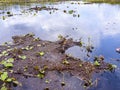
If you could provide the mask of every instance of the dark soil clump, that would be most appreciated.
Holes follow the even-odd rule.
[[[24,36],[13,36],[12,38],[13,40],[13,44],[10,44],[6,43],[5,45],[1,45],[0,48],[0,76],[1,74],[0,81],[0,87],[3,88],[7,87],[11,90],[21,90],[70,90],[72,89],[68,87],[64,88],[66,85],[66,81],[62,79],[62,82],[61,79],[60,73],[64,76],[64,73],[69,73],[70,75],[75,77],[84,82],[83,86],[88,87],[92,84],[91,79],[92,79],[92,75],[96,72],[100,72],[108,70],[113,70],[114,66],[108,63],[105,63],[103,57],[95,57],[94,63],[89,62],[76,58],[73,57],[66,54],[65,53],[66,50],[71,47],[76,46],[82,47],[81,42],[82,41],[74,42],[72,38],[66,39],[65,37],[61,37],[60,40],[56,41],[55,42],[42,40],[38,38],[35,38],[33,34],[28,34]],[[26,89],[24,85],[28,85],[31,84],[29,89]],[[40,80],[37,83],[36,80]],[[38,89],[37,86],[41,86]],[[17,85],[17,87],[13,86]],[[89,49],[91,49],[90,46]],[[7,71],[7,76],[6,74]],[[1,77],[4,76],[6,77]]]

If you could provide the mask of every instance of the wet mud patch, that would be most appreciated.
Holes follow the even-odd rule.
[[[55,8],[51,7],[53,8],[44,6],[40,7],[36,6],[36,7],[31,8],[28,10],[34,10],[38,11],[45,10],[49,11],[50,10],[57,10],[59,9]]]
[[[7,42],[3,45],[0,46],[0,86],[1,90],[7,90],[5,89],[16,90],[84,90],[84,88],[88,88],[93,85],[94,85],[94,81],[92,79],[93,74],[96,73],[100,73],[107,70],[112,71],[116,68],[116,66],[108,63],[104,62],[104,58],[103,56],[95,57],[93,63],[80,59],[74,57],[69,55],[65,54],[65,51],[74,46],[78,46],[78,47],[86,49],[87,53],[88,54],[92,52],[93,46],[85,46],[83,45],[81,40],[79,41],[75,41],[74,42],[72,38],[68,38],[61,36],[59,36],[59,40],[54,42],[50,41],[42,40],[38,38],[34,37],[34,35],[32,34],[26,34],[28,35],[20,36],[12,36],[13,42],[12,44],[7,43]]]

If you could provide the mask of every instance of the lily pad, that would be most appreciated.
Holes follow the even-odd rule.
[[[18,57],[22,59],[23,60],[25,60],[27,58],[24,54],[23,56],[19,55]]]
[[[7,87],[3,86],[0,90],[8,90]]]
[[[70,14],[74,14],[72,13],[75,11],[71,10],[67,12]]]
[[[12,62],[8,62],[6,60],[2,60],[0,63],[1,64],[8,68],[10,67],[14,67],[13,66]],[[12,61],[12,59],[10,60]]]
[[[3,75],[2,73],[0,78],[3,82],[4,81],[8,78],[8,73],[7,72],[3,72]]]
[[[39,55],[42,56],[45,54],[42,50],[40,53],[39,51]]]
[[[62,63],[68,65],[69,64],[68,60],[65,59],[65,61],[64,59]]]
[[[100,63],[97,61],[95,61],[94,64],[96,66],[100,66]]]
[[[14,58],[10,58],[6,61],[9,62],[13,63],[14,62]]]
[[[10,78],[9,78],[5,81],[10,82],[13,80]]]
[[[11,63],[5,63],[4,66],[8,68],[11,67],[13,67],[13,64]]]

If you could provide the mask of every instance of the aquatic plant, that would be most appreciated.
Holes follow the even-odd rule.
[[[39,55],[42,56],[45,54],[42,50],[40,53],[39,51]]]
[[[1,64],[5,66],[7,68],[13,67],[13,65],[14,59],[12,58],[10,58],[6,60],[2,60],[0,63]]]
[[[67,12],[70,14],[74,14],[72,13],[75,11],[71,10]]]
[[[27,57],[24,55],[19,55],[18,57],[23,60],[25,60]]]

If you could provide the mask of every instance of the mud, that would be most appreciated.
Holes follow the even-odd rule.
[[[20,36],[12,36],[13,42],[12,44],[7,43],[7,42],[3,45],[0,46],[0,74],[1,76],[3,72],[8,72],[8,77],[11,78],[15,78],[8,82],[6,77],[5,81],[0,79],[0,87],[2,88],[4,83],[5,84],[4,86],[8,88],[10,90],[85,90],[83,89],[91,86],[94,85],[93,80],[92,82],[92,77],[94,73],[100,73],[104,71],[113,71],[114,69],[115,68],[111,64],[104,62],[104,58],[103,56],[97,57],[95,57],[94,62],[98,62],[97,63],[93,63],[76,58],[73,57],[69,55],[65,54],[65,51],[71,47],[76,46],[78,46],[82,48],[85,48],[88,53],[92,52],[93,46],[83,46],[80,39],[80,41],[75,41],[74,42],[72,38],[67,38],[60,36],[58,41],[53,42],[51,41],[42,40],[38,38],[34,37],[34,35],[32,34],[26,34],[28,35]],[[13,66],[9,67],[4,67],[6,66],[2,64],[2,61],[6,61],[10,58],[14,59]],[[14,80],[18,81],[20,83],[14,83]]]
[[[28,10],[34,10],[38,11],[45,10],[49,11],[50,10],[59,10],[57,8],[53,8],[44,6],[40,7],[36,6],[36,7],[31,8]]]

